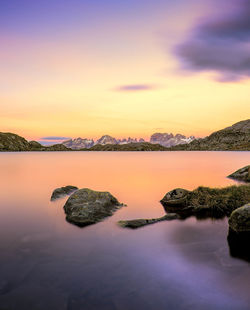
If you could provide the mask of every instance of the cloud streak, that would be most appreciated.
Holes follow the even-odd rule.
[[[132,92],[143,91],[152,90],[156,88],[156,86],[155,85],[145,84],[132,84],[128,85],[122,85],[115,88],[115,91],[124,92]]]
[[[174,52],[180,61],[181,67],[188,71],[199,72],[205,71],[216,72],[220,81],[236,81],[250,77],[250,0],[238,0],[234,7],[234,10],[219,18],[209,18],[204,22],[197,25],[193,28],[188,40],[174,47]]]
[[[68,137],[56,136],[55,136],[46,136],[48,137],[43,137],[39,139],[41,140],[45,140],[52,141],[61,140],[63,141],[71,138]]]

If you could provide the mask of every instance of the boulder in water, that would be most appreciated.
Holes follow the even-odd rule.
[[[92,190],[87,188],[83,188],[78,190],[71,195],[68,199],[64,206],[67,221],[74,224],[78,226],[84,226],[97,223],[107,217],[112,215],[115,211],[125,205],[120,203],[117,199],[108,192],[101,192]]]
[[[229,227],[234,231],[238,233],[241,233],[250,232],[250,203],[249,203],[233,211],[229,219]]]
[[[51,198],[52,201],[67,195],[71,194],[75,191],[78,190],[78,187],[69,185],[68,186],[57,188],[53,191]]]
[[[247,166],[246,166],[236,171],[228,176],[230,178],[240,181],[246,182],[250,182],[250,165],[249,165]]]

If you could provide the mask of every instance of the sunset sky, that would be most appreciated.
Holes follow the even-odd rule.
[[[99,138],[102,134],[109,134],[118,138],[130,136],[148,138],[153,132],[170,132],[188,135],[204,136],[244,119],[250,118],[250,0],[66,0],[1,0],[0,5],[0,131],[16,133],[30,139],[40,139],[46,136]]]

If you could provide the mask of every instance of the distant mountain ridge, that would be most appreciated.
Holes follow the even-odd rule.
[[[104,135],[94,143],[93,139],[80,138],[72,139],[62,142],[63,145],[69,148],[77,150],[85,148],[89,149],[96,145],[107,145],[111,144],[118,145],[123,145],[132,143],[136,144],[137,143],[142,143],[147,142],[142,138],[133,138],[129,137],[128,139],[117,139],[108,135]],[[193,136],[189,137],[180,134],[176,134],[175,136],[171,133],[154,133],[150,138],[150,142],[148,143],[154,144],[158,144],[167,147],[176,146],[174,145],[189,143],[195,139]]]
[[[94,146],[94,140],[92,139],[88,139],[84,138],[84,139],[79,137],[79,138],[67,140],[63,142],[62,141],[62,146],[63,145],[69,148],[77,150],[84,148],[92,148],[90,147]]]
[[[159,144],[166,147],[170,147],[181,144],[187,144],[195,140],[195,137],[193,136],[187,137],[181,134],[177,134],[174,136],[171,132],[170,134],[166,133],[156,133],[152,135],[150,139],[150,143],[155,144]]]
[[[68,140],[61,144],[57,144],[45,147],[36,141],[28,141],[24,138],[18,135],[11,133],[0,133],[0,151],[6,152],[25,151],[75,151],[79,150],[86,151],[176,151],[180,150],[195,151],[250,151],[250,119],[247,120],[239,122],[231,126],[213,133],[209,136],[201,139],[192,140],[194,137],[188,137],[178,134],[176,135],[164,133],[157,133],[151,136],[150,141],[152,143],[146,142],[142,139],[137,140],[131,138],[119,140],[107,135],[103,136],[95,142],[91,139],[84,139],[80,138]],[[66,144],[75,147],[75,149],[64,146]],[[172,143],[178,143],[177,145],[173,145]],[[170,147],[165,146],[170,145]]]

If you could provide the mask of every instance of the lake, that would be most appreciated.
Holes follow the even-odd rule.
[[[0,153],[0,192],[1,196],[0,211],[0,310],[15,309],[92,310],[135,310],[139,309],[200,310],[241,310],[250,309],[250,263],[246,260],[231,256],[227,241],[228,227],[227,219],[217,220],[198,220],[194,218],[157,223],[135,230],[131,230],[119,227],[117,221],[125,219],[150,218],[164,215],[164,210],[159,201],[169,190],[180,187],[192,190],[200,185],[220,187],[236,183],[225,176],[250,163],[250,152],[29,152],[27,153]],[[110,217],[100,223],[83,228],[78,227],[66,222],[63,207],[67,197],[50,203],[50,197],[54,189],[66,185],[74,185],[80,188],[87,187],[95,190],[108,191],[120,201],[127,204]]]

